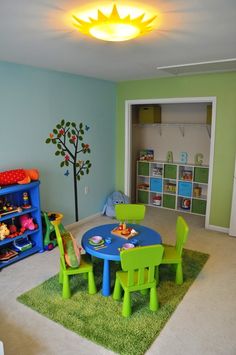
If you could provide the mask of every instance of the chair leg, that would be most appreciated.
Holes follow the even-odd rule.
[[[121,298],[121,285],[119,280],[116,276],[116,278],[113,294],[113,299],[116,300],[120,300]]]
[[[70,285],[69,284],[69,276],[65,274],[63,276],[63,282],[62,297],[63,299],[67,299],[71,297]]]
[[[126,290],[124,292],[124,296],[122,310],[122,316],[127,317],[129,317],[131,314],[131,303],[130,292]]]
[[[88,274],[88,290],[89,294],[95,294],[97,291],[95,282],[94,278],[94,274],[93,271],[90,271]]]
[[[182,268],[182,264],[181,262],[177,264],[176,269],[176,284],[181,285],[183,282],[183,275]]]
[[[157,311],[159,307],[157,293],[156,286],[155,286],[150,289],[150,302],[149,306],[150,310],[155,312],[156,311]]]
[[[63,272],[62,267],[60,264],[59,278],[59,283],[62,284],[63,284]]]
[[[159,266],[156,266],[155,277],[157,285],[159,284]]]

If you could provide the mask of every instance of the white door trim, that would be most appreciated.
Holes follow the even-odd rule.
[[[160,104],[195,103],[208,103],[212,104],[212,114],[211,137],[210,147],[209,166],[209,173],[207,199],[207,203],[205,223],[205,227],[209,229],[213,227],[217,230],[222,231],[222,227],[213,226],[209,224],[210,211],[212,187],[213,169],[214,155],[215,133],[216,109],[216,97],[185,97],[183,98],[174,98],[152,99],[148,99],[126,100],[125,103],[125,149],[124,172],[124,191],[126,195],[130,197],[131,193],[131,157],[132,137],[131,106],[139,104]]]

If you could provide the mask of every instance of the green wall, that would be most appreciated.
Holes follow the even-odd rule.
[[[59,165],[61,160],[55,155],[55,146],[45,144],[45,140],[58,122],[63,118],[69,121],[82,122],[90,127],[84,136],[84,142],[91,145],[91,154],[78,157],[82,159],[91,159],[92,167],[89,174],[84,176],[78,184],[79,218],[81,219],[101,211],[107,196],[114,190],[115,184],[115,126],[116,104],[116,84],[112,82],[27,66],[0,62],[0,171],[19,168],[30,168],[34,167],[40,169],[41,191],[41,208],[47,211],[59,211],[64,214],[64,225],[74,222],[74,200],[72,170],[68,176],[63,175],[67,169],[62,169]],[[85,196],[84,189],[88,185],[89,192]]]
[[[125,116],[125,100],[146,99],[172,98],[191,97],[202,97],[215,96],[217,100],[216,111],[216,120],[215,143],[212,194],[210,219],[209,224],[225,228],[229,227],[231,204],[234,163],[236,148],[236,72],[229,72],[225,73],[176,77],[122,82],[118,84],[118,89],[116,133],[116,185],[117,189],[124,190],[124,178]]]

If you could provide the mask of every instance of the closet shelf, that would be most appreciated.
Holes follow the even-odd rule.
[[[148,126],[155,126],[159,128],[159,134],[162,135],[162,128],[167,127],[175,127],[179,128],[180,131],[183,137],[184,137],[185,133],[185,128],[188,127],[201,127],[206,128],[209,138],[211,137],[211,125],[207,124],[199,123],[154,123],[144,124],[136,123],[133,125],[141,127]]]

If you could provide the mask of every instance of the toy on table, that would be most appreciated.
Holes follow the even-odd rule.
[[[29,197],[27,192],[23,192],[23,197],[22,195],[23,203],[22,208],[24,209],[28,209],[32,207],[31,206],[29,202]]]
[[[0,226],[0,240],[4,240],[8,235],[9,237],[10,231],[5,223],[1,223]]]
[[[10,170],[2,172],[0,172],[0,186],[5,186],[15,184],[27,184],[31,182],[31,180],[38,180],[39,178],[39,171],[36,169],[17,169],[13,170]]]
[[[126,223],[120,223],[118,227],[115,228],[110,232],[114,235],[127,239],[134,237],[136,235],[138,235],[138,232],[134,229],[131,227],[127,227]]]
[[[26,229],[24,230],[34,230],[38,228],[38,225],[34,223],[33,218],[31,217],[27,214],[23,215],[22,214],[19,218],[19,219],[21,226],[22,227]]]
[[[42,221],[44,240],[44,249],[47,250],[51,250],[57,245],[57,241],[56,236],[54,225],[53,226],[52,222],[57,220],[60,218],[61,214],[56,212],[45,212],[45,211],[41,213],[42,217]],[[60,221],[59,225],[59,229],[61,234],[65,233],[65,229],[62,223]]]

